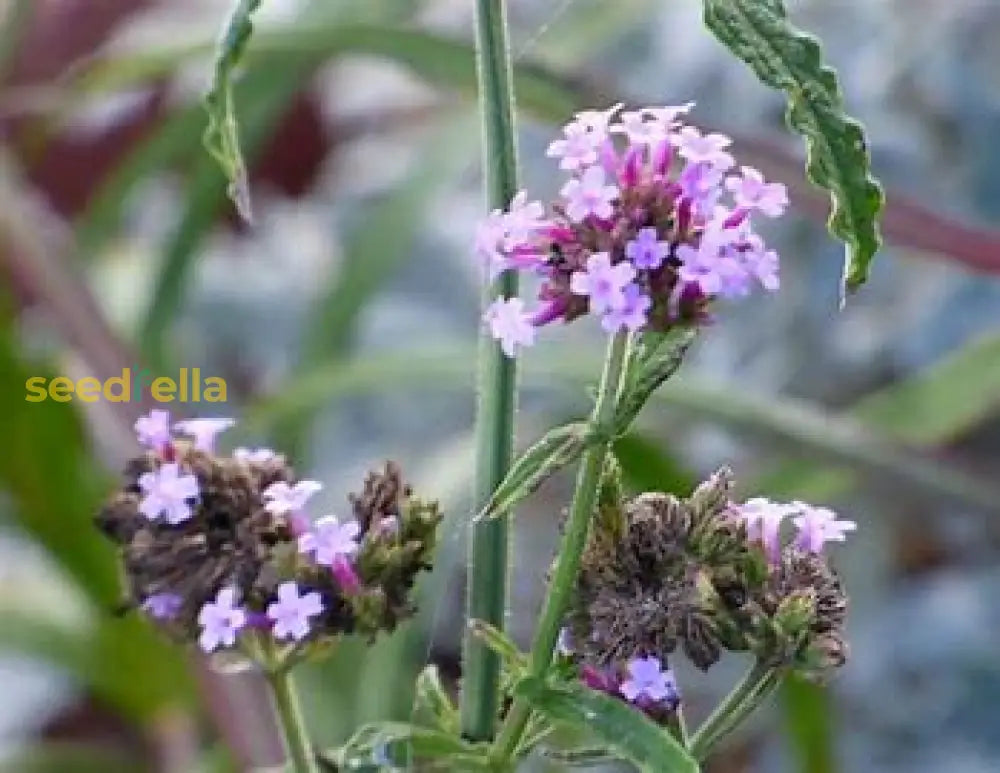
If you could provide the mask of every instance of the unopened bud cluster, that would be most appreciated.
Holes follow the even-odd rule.
[[[845,663],[848,648],[843,634],[848,599],[824,552],[824,543],[841,540],[855,526],[826,509],[800,503],[780,504],[757,498],[741,505],[731,501],[732,480],[729,471],[721,469],[684,500],[662,493],[645,493],[615,506],[605,495],[589,539],[560,650],[579,665],[581,676],[588,684],[636,704],[652,716],[661,717],[674,709],[680,699],[667,661],[680,649],[697,668],[707,671],[725,651],[750,652],[762,663],[818,676]],[[787,518],[796,526],[794,535],[781,533]]]
[[[215,436],[234,422],[203,418],[170,425],[167,411],[154,411],[135,425],[140,441],[149,449],[127,463],[121,488],[106,503],[97,518],[98,525],[121,549],[129,601],[180,642],[196,641],[205,652],[237,648],[251,631],[299,647],[326,642],[343,634],[358,633],[371,637],[381,630],[392,630],[400,620],[414,612],[409,593],[419,571],[429,568],[441,517],[436,504],[417,501],[394,463],[369,476],[361,493],[350,497],[353,518],[341,521],[330,515],[314,521],[305,513],[308,500],[323,487],[317,482],[298,478],[283,456],[268,449],[236,449],[230,456],[215,453]]]

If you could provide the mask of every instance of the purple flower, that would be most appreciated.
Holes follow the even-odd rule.
[[[678,135],[678,146],[679,154],[690,163],[694,164],[703,163],[708,163],[720,171],[725,171],[732,167],[735,162],[732,155],[724,150],[731,145],[732,141],[728,136],[715,133],[704,135],[696,128],[685,125]]]
[[[654,146],[669,136],[670,127],[655,119],[649,121],[646,111],[636,111],[621,113],[621,123],[611,127],[610,132],[624,134],[627,138],[630,144],[637,146]]]
[[[648,311],[652,304],[651,298],[643,292],[639,286],[633,282],[625,286],[622,293],[622,303],[608,310],[602,318],[601,323],[604,330],[610,333],[614,333],[625,327],[632,331],[640,330],[647,323]]]
[[[235,425],[235,421],[228,418],[200,418],[180,421],[174,424],[175,430],[191,437],[196,449],[209,453],[214,452],[215,439],[218,434]]]
[[[654,270],[660,267],[669,255],[670,251],[670,243],[666,241],[660,241],[655,228],[647,227],[639,230],[635,238],[626,244],[625,251],[626,257],[639,269],[649,269]]]
[[[531,315],[524,310],[524,302],[518,298],[497,299],[489,306],[484,315],[484,321],[488,324],[492,337],[500,341],[501,348],[506,356],[511,357],[515,356],[519,347],[533,345],[535,341],[536,330],[531,321]]]
[[[170,442],[171,438],[170,429],[169,412],[165,410],[153,409],[148,415],[138,418],[134,425],[139,443],[155,450],[159,450]]]
[[[738,245],[737,250],[742,264],[749,275],[757,279],[764,289],[770,291],[775,291],[780,288],[779,269],[779,257],[775,251],[766,249],[762,239],[755,234],[751,234],[744,243]]]
[[[612,266],[609,253],[601,252],[590,255],[587,260],[585,271],[574,272],[571,276],[570,289],[576,295],[588,296],[591,310],[600,313],[624,306],[624,289],[636,275],[635,267],[627,262],[621,262]]]
[[[522,190],[515,195],[510,204],[507,212],[503,219],[505,231],[504,246],[508,251],[529,242],[539,230],[549,224],[544,219],[544,207],[539,201],[527,202],[527,192]]]
[[[357,521],[353,520],[341,524],[334,516],[326,516],[316,522],[312,531],[298,537],[298,550],[305,554],[312,554],[317,564],[329,566],[339,557],[349,557],[355,555],[359,548],[358,540],[361,530]]]
[[[566,199],[565,212],[570,221],[580,222],[592,215],[600,219],[610,219],[614,211],[612,202],[618,198],[619,190],[616,185],[606,185],[606,173],[601,167],[593,166],[586,169],[580,177],[571,179],[562,187],[561,194]]]
[[[835,512],[827,508],[813,506],[800,502],[796,502],[791,506],[802,513],[792,520],[798,530],[796,537],[795,544],[800,550],[817,554],[821,553],[826,542],[844,542],[846,533],[856,530],[857,526],[855,522],[848,520],[839,520]]]
[[[643,698],[659,703],[668,700],[673,700],[677,694],[676,682],[671,669],[662,670],[660,660],[654,656],[633,658],[627,665],[629,677],[620,684],[620,692],[628,700],[634,703]]]
[[[350,594],[355,593],[361,589],[361,580],[350,561],[346,557],[338,556],[332,563],[330,567],[332,574],[344,592]]]
[[[770,562],[775,565],[780,562],[781,541],[780,532],[782,520],[800,509],[792,505],[772,502],[764,498],[753,498],[741,505],[735,507],[736,514],[746,525],[748,540],[758,541],[762,544]]]
[[[688,113],[695,105],[693,100],[681,105],[676,105],[656,107],[647,107],[642,109],[642,112],[660,123],[664,126],[673,129],[678,125],[678,116]]]
[[[293,639],[299,642],[309,634],[310,627],[309,618],[321,614],[324,608],[320,594],[314,591],[300,595],[298,587],[295,582],[284,582],[277,588],[277,601],[270,603],[267,609],[267,616],[273,623],[273,636],[277,639]]]
[[[757,170],[748,166],[741,167],[742,177],[729,177],[726,181],[725,186],[733,195],[736,205],[741,208],[756,209],[766,216],[773,218],[781,216],[784,212],[789,202],[785,185],[778,183],[766,183],[761,173]]]
[[[501,272],[507,268],[505,255],[502,250],[506,234],[506,227],[504,215],[500,210],[493,210],[479,225],[476,232],[474,243],[474,250],[476,255],[482,262],[491,280],[495,279]]]
[[[262,447],[251,449],[240,447],[234,450],[233,457],[238,461],[250,464],[265,464],[275,459],[279,455],[271,449]]]
[[[173,619],[177,615],[181,608],[183,601],[179,595],[174,593],[165,592],[150,595],[141,603],[141,609],[154,619],[161,620],[168,620]]]
[[[688,164],[682,172],[678,181],[683,196],[691,201],[698,212],[703,213],[711,213],[722,193],[723,172],[709,163]]]
[[[624,105],[621,103],[617,103],[604,110],[589,110],[576,113],[575,118],[571,125],[579,126],[585,130],[595,134],[599,136],[601,141],[606,139],[610,123],[613,119],[615,114],[619,112]]]
[[[546,152],[546,156],[560,159],[559,168],[570,171],[579,171],[595,164],[598,160],[598,151],[604,138],[601,134],[589,130],[584,126],[575,122],[563,127],[564,137],[551,142]]]
[[[198,643],[204,652],[211,653],[220,647],[233,647],[238,633],[247,623],[247,614],[236,604],[236,590],[232,588],[225,588],[219,591],[215,601],[204,604],[199,613],[198,622],[202,628]]]
[[[265,509],[275,515],[282,515],[301,511],[309,499],[316,493],[322,489],[322,483],[310,480],[304,480],[290,486],[286,481],[275,482],[262,492],[265,502]]]
[[[193,474],[180,474],[180,469],[177,463],[166,463],[156,470],[141,474],[138,479],[138,483],[144,495],[138,509],[149,520],[154,521],[162,517],[171,525],[177,525],[189,519],[193,515],[190,500],[195,499],[199,496],[198,480]]]

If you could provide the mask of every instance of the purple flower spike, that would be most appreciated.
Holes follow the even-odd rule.
[[[182,598],[178,595],[174,593],[165,592],[151,595],[144,600],[141,605],[141,609],[154,619],[163,621],[170,620],[176,617],[180,610],[183,602]]]
[[[304,480],[292,485],[284,481],[275,482],[262,492],[266,509],[273,514],[282,515],[301,511],[312,496],[322,489],[322,483],[310,480]]]
[[[677,690],[674,676],[671,670],[662,671],[660,660],[654,656],[633,658],[627,665],[629,677],[620,684],[620,692],[629,701],[635,703],[644,698],[657,703],[676,700]]]
[[[572,273],[570,287],[572,292],[577,295],[588,296],[591,310],[600,314],[625,305],[624,288],[635,278],[636,270],[628,261],[612,265],[608,252],[593,253],[587,260],[586,271]]]
[[[602,318],[601,323],[605,332],[614,333],[625,327],[634,332],[645,326],[648,318],[648,311],[652,304],[651,298],[643,292],[639,285],[630,282],[623,290],[621,304],[607,311]]]
[[[215,439],[218,434],[235,425],[235,421],[227,418],[204,418],[185,420],[175,423],[174,428],[179,432],[192,437],[195,448],[208,453],[214,453]]]
[[[165,463],[157,470],[144,473],[138,477],[138,483],[144,495],[138,510],[151,522],[163,517],[170,525],[177,525],[189,519],[193,515],[190,500],[196,499],[199,495],[198,479],[192,474],[180,474],[180,469],[177,463]]]
[[[361,588],[361,580],[350,560],[345,556],[339,556],[333,560],[330,566],[332,574],[345,593],[350,594],[357,593]]]
[[[320,594],[314,591],[300,595],[298,587],[295,582],[284,582],[277,589],[277,601],[270,603],[267,609],[267,616],[273,623],[273,636],[277,639],[293,639],[298,642],[308,636],[310,629],[309,619],[322,613],[324,608]]]
[[[140,444],[158,451],[171,442],[170,426],[170,413],[165,410],[154,409],[146,416],[140,417],[135,423],[134,427]]]
[[[733,195],[736,205],[741,208],[756,209],[766,216],[772,218],[781,217],[789,203],[786,187],[780,183],[766,183],[761,173],[757,170],[748,166],[741,167],[742,177],[731,177],[726,180],[725,186]]]
[[[792,505],[776,503],[764,498],[754,498],[735,508],[737,515],[746,525],[748,539],[761,542],[769,561],[774,566],[779,563],[781,550],[780,527],[784,519],[800,509]]]
[[[317,564],[329,566],[338,558],[351,557],[357,553],[359,546],[360,525],[354,520],[341,524],[333,515],[318,519],[312,531],[300,536],[298,540],[299,552],[312,555]]]
[[[580,677],[584,684],[594,690],[614,695],[619,693],[619,684],[613,670],[605,668],[599,668],[589,664],[584,664],[580,670]]]
[[[202,627],[199,644],[203,651],[210,653],[221,647],[232,647],[240,630],[246,625],[247,616],[244,610],[237,605],[236,590],[232,588],[225,588],[219,591],[215,601],[204,604],[198,616],[198,622]]]
[[[499,341],[504,354],[509,357],[514,357],[520,347],[533,345],[535,341],[536,331],[531,321],[531,317],[524,308],[524,302],[518,298],[497,299],[489,306],[484,315],[484,320],[489,327],[492,336]]]
[[[857,526],[855,522],[848,520],[839,520],[835,512],[827,508],[813,506],[800,502],[796,502],[791,506],[802,513],[792,520],[798,530],[796,537],[795,544],[800,550],[816,554],[822,553],[824,546],[827,542],[845,542],[846,533],[856,530]]]
[[[660,267],[670,254],[670,243],[666,241],[660,241],[656,229],[651,227],[647,227],[639,230],[635,238],[626,244],[625,252],[626,256],[637,269],[649,269],[654,270]]]
[[[620,196],[617,185],[606,185],[606,172],[600,167],[594,166],[586,169],[580,177],[569,180],[561,190],[561,194],[566,200],[565,209],[567,217],[574,222],[581,222],[590,216],[603,220],[611,218],[614,213],[612,203]]]

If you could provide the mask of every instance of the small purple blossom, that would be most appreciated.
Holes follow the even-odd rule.
[[[292,485],[284,481],[275,482],[262,492],[265,503],[265,509],[275,515],[282,515],[301,511],[312,496],[322,489],[322,483],[310,480],[304,480]]]
[[[741,167],[742,177],[729,177],[725,183],[726,187],[733,195],[736,205],[741,208],[756,209],[766,216],[771,218],[780,217],[784,212],[789,203],[786,187],[780,183],[766,183],[760,171],[748,166]]]
[[[489,306],[484,315],[484,320],[489,327],[492,337],[500,341],[501,349],[507,357],[515,357],[519,347],[534,345],[537,329],[532,325],[531,316],[525,309],[523,300],[518,298],[504,299],[500,298],[496,300]]]
[[[221,647],[232,647],[240,630],[247,624],[247,613],[237,605],[235,588],[225,588],[219,591],[215,601],[204,604],[199,613],[198,622],[202,628],[199,644],[203,651],[210,653]]]
[[[330,565],[331,572],[343,591],[348,594],[352,594],[358,592],[361,588],[361,580],[350,560],[344,556],[337,556]]]
[[[505,256],[503,250],[506,237],[506,226],[504,214],[498,209],[490,213],[477,227],[474,242],[474,250],[476,255],[482,262],[490,279],[495,279],[501,272],[507,268]]]
[[[801,550],[820,555],[826,542],[844,542],[847,533],[856,530],[857,526],[855,522],[848,520],[839,520],[835,512],[827,508],[813,506],[800,502],[796,502],[791,506],[802,513],[792,520],[798,530],[794,544]]]
[[[208,453],[214,452],[215,439],[218,434],[235,425],[235,421],[228,418],[201,418],[180,421],[174,424],[174,429],[192,438],[195,448]]]
[[[612,217],[614,210],[612,203],[620,196],[618,186],[606,184],[606,173],[600,166],[593,166],[586,169],[580,177],[571,179],[561,188],[561,194],[566,200],[565,210],[568,218],[574,222],[583,222],[589,215],[602,219],[608,219]]]
[[[311,531],[298,537],[298,548],[301,553],[313,555],[315,561],[321,565],[330,566],[338,557],[350,557],[356,554],[359,548],[358,540],[361,530],[357,521],[351,520],[342,524],[334,516],[327,516],[318,520]]]
[[[323,612],[324,607],[320,594],[314,590],[301,595],[295,582],[284,582],[277,588],[277,601],[270,603],[267,609],[267,616],[273,623],[273,636],[277,639],[292,639],[299,641],[308,636],[310,628],[309,618],[319,615]]]
[[[624,134],[633,146],[653,146],[666,139],[669,135],[670,127],[655,119],[649,120],[646,111],[636,111],[621,113],[621,123],[611,127],[610,132]]]
[[[182,606],[183,600],[178,594],[166,592],[149,595],[141,604],[141,609],[154,619],[163,621],[175,618],[179,612]]]
[[[269,448],[261,447],[251,449],[243,447],[234,449],[233,456],[238,461],[250,464],[265,464],[277,458],[278,454],[273,450]]]
[[[746,525],[748,540],[759,541],[763,546],[769,561],[774,565],[780,562],[781,543],[780,530],[783,520],[800,509],[792,505],[773,502],[765,498],[753,498],[743,504],[735,507],[736,514]]]
[[[522,190],[514,196],[503,219],[505,231],[504,237],[506,249],[511,250],[530,241],[540,229],[546,226],[547,222],[544,218],[545,211],[543,206],[539,201],[527,201],[527,192]]]
[[[612,265],[610,256],[607,252],[593,253],[587,260],[585,271],[574,272],[571,276],[570,289],[575,295],[588,296],[591,310],[600,314],[625,305],[624,289],[634,278],[636,274],[635,267],[627,261]]]
[[[724,173],[709,163],[696,163],[686,165],[679,178],[678,184],[684,197],[690,200],[698,213],[711,213],[722,194],[722,186]]]
[[[670,242],[659,240],[656,229],[652,227],[646,227],[639,230],[635,238],[627,243],[625,249],[626,256],[637,269],[658,269],[670,254]]]
[[[637,331],[646,325],[648,317],[648,312],[652,304],[651,298],[634,282],[624,286],[622,293],[622,303],[608,310],[603,316],[601,322],[603,328],[606,332],[615,333],[624,327],[632,331]]]
[[[162,517],[171,525],[177,525],[189,519],[193,515],[190,500],[196,499],[199,495],[198,479],[193,474],[181,474],[178,463],[165,463],[156,470],[141,474],[137,481],[144,495],[138,510],[152,522]]]
[[[575,120],[569,125],[574,125],[599,136],[602,142],[607,137],[609,126],[615,115],[623,108],[623,103],[617,103],[604,110],[591,110],[581,111],[575,114]]]
[[[680,155],[690,163],[694,164],[703,163],[710,164],[717,169],[724,172],[733,166],[735,162],[732,155],[724,150],[732,144],[732,140],[725,135],[714,133],[703,135],[696,127],[684,126],[678,136],[678,150]]]
[[[584,126],[576,123],[572,123],[563,128],[564,137],[551,142],[546,152],[546,156],[560,159],[560,168],[569,171],[579,171],[597,163],[599,147],[605,138],[598,133],[589,130]]]
[[[620,684],[620,692],[629,701],[635,703],[644,698],[657,703],[675,699],[677,695],[677,689],[674,675],[670,669],[662,670],[660,660],[654,656],[632,658],[627,665],[629,677]]]
[[[155,450],[159,450],[171,442],[170,423],[170,414],[167,410],[153,409],[149,414],[136,420],[134,427],[139,443]]]

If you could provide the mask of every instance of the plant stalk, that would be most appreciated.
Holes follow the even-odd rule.
[[[629,336],[625,331],[616,334],[610,341],[594,409],[588,428],[600,438],[584,454],[578,474],[572,502],[563,537],[530,654],[529,673],[537,677],[543,676],[551,663],[552,655],[575,582],[596,505],[601,478],[606,458],[613,439],[615,407],[628,360]],[[519,743],[532,711],[522,700],[516,700],[508,714],[494,748],[493,757],[501,765],[509,763]]]
[[[288,760],[292,773],[319,773],[319,768],[310,743],[290,671],[284,668],[278,668],[267,673],[267,679],[270,686],[275,711],[282,733]]]
[[[476,0],[475,30],[479,102],[482,120],[485,183],[488,209],[506,209],[517,190],[517,163],[513,116],[512,68],[508,40],[505,0]],[[497,342],[485,335],[480,339],[476,420],[477,445],[473,510],[480,511],[505,476],[513,460],[516,374],[515,359],[504,356]],[[480,619],[503,631],[506,610],[509,539],[507,517],[476,523],[472,531],[469,557],[467,619]],[[478,639],[467,633],[464,646],[461,712],[463,735],[472,740],[490,740],[494,733],[500,698],[500,659]],[[483,308],[499,297],[511,298],[518,294],[517,272],[507,271],[495,282],[483,288]]]
[[[723,700],[690,739],[689,749],[693,757],[700,762],[706,757],[715,743],[742,723],[778,685],[782,676],[778,669],[758,661],[748,671],[743,678]]]

